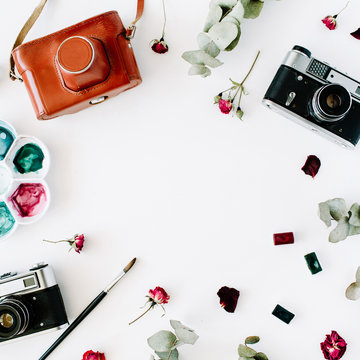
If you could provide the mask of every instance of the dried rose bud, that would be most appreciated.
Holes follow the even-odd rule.
[[[89,350],[83,354],[83,359],[81,360],[105,360],[105,356],[104,353],[96,352]]]
[[[330,335],[326,335],[326,337],[325,341],[320,344],[325,359],[332,360],[339,360],[344,354],[346,350],[347,344],[344,339],[340,337],[338,333],[336,331],[332,331]]]
[[[150,300],[157,304],[166,304],[170,298],[170,297],[163,288],[159,287],[157,287],[153,290],[149,289],[148,297]]]
[[[306,174],[312,176],[312,178],[314,178],[318,172],[321,165],[321,161],[320,160],[317,156],[313,155],[309,155],[304,165],[301,169]]]
[[[229,100],[220,99],[219,102],[219,108],[221,112],[225,114],[229,114],[232,109],[232,102]]]
[[[240,293],[237,289],[224,286],[217,292],[217,294],[220,298],[220,304],[225,310],[226,311],[232,313],[235,311]]]
[[[153,51],[159,54],[163,54],[167,52],[168,52],[168,46],[165,42],[163,38],[159,39],[161,40],[153,39],[151,43],[151,47]]]
[[[326,16],[322,21],[329,30],[335,30],[337,26],[337,22],[336,21],[337,15],[333,15],[335,16]]]

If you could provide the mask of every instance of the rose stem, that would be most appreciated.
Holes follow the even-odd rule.
[[[44,242],[55,243],[64,242],[68,242],[72,240],[73,239],[63,240],[56,241],[52,241],[44,239],[43,240]]]
[[[240,84],[241,85],[245,84],[244,83],[247,79],[253,69],[258,58],[260,54],[260,50],[258,50],[258,52],[254,61],[250,69],[247,74],[243,80]]]
[[[346,3],[345,7],[342,7],[344,8],[340,10],[340,12],[335,16],[338,16],[342,11],[346,9],[350,2],[350,0]]]
[[[142,317],[153,308],[152,307],[151,305],[145,312],[134,320],[129,323],[130,326],[132,324]]]
[[[166,17],[166,13],[164,0],[162,0],[163,9],[164,17],[164,23],[162,33],[162,38],[164,41],[165,28],[167,19]]]

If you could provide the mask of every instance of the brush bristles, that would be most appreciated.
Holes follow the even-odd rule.
[[[132,267],[135,263],[136,262],[136,258],[134,258],[123,270],[126,274]]]

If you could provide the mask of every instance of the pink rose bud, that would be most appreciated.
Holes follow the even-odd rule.
[[[326,16],[322,21],[329,30],[333,30],[336,29],[337,26],[337,22],[336,21],[337,15],[333,15],[335,16]]]
[[[81,253],[80,252],[82,249],[85,241],[85,237],[84,234],[76,234],[74,237],[73,247],[77,253]]]
[[[149,299],[150,299],[157,304],[166,304],[170,298],[170,297],[163,288],[159,287],[157,287],[153,290],[150,289],[148,295]]]
[[[221,112],[225,114],[229,114],[232,109],[232,104],[230,100],[219,99],[219,108]]]
[[[106,360],[105,357],[104,353],[96,352],[89,350],[83,354],[83,359],[81,360]]]

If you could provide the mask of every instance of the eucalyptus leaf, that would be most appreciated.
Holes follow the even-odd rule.
[[[346,239],[346,238],[349,234],[349,230],[350,226],[348,222],[348,217],[343,217],[338,223],[335,229],[332,230],[329,235],[329,241],[333,243],[335,243]]]
[[[211,74],[211,70],[205,66],[203,65],[192,65],[189,70],[188,73],[190,75],[200,75],[204,77],[205,77]]]
[[[359,283],[360,286],[360,266],[359,266],[356,273],[356,282]]]
[[[360,205],[356,203],[355,203],[351,206],[350,211],[351,215],[350,213],[349,223],[354,226],[360,226]]]
[[[197,38],[197,41],[200,49],[203,50],[211,56],[214,57],[218,56],[220,52],[220,50],[216,45],[210,38],[206,33],[200,33]]]
[[[169,351],[165,352],[159,352],[155,351],[155,353],[159,356],[160,360],[178,360],[179,354],[177,349],[175,349],[171,351],[170,358],[169,355]]]
[[[239,31],[238,32],[238,27],[234,24],[230,22],[222,22],[216,24],[211,27],[208,33],[209,37],[213,40],[216,46],[221,50],[225,50],[233,41],[237,36]]]
[[[345,294],[348,299],[354,301],[359,299],[360,297],[360,286],[355,282],[351,284],[350,285],[346,290],[346,292]]]
[[[170,323],[173,328],[174,329],[177,336],[180,341],[186,344],[195,344],[195,343],[199,337],[193,330],[185,326],[179,321],[174,320],[170,320]]]
[[[251,357],[244,357],[240,356],[238,360],[252,360],[255,358]]]
[[[259,342],[260,340],[261,339],[257,336],[250,336],[245,339],[245,343],[246,345],[249,344],[255,344]]]
[[[328,204],[326,203],[328,202],[322,202],[318,204],[319,210],[319,216],[321,220],[325,223],[327,227],[330,227],[332,218],[330,214],[330,209]]]
[[[240,357],[249,357],[251,358],[255,356],[257,352],[249,347],[242,344],[241,343],[238,347],[238,353]]]
[[[203,50],[197,50],[193,51],[188,51],[182,54],[183,59],[194,65],[207,65],[213,68],[215,68],[223,64],[222,63],[222,62],[212,57]]]
[[[258,352],[254,357],[255,360],[268,360],[268,358],[264,353],[260,352]]]
[[[227,16],[223,21],[231,22],[232,23],[236,25],[238,29],[238,34],[236,37],[225,50],[226,51],[232,51],[237,45],[239,41],[241,35],[241,31],[240,24],[238,20],[231,16]]]
[[[354,226],[349,224],[349,231],[348,236],[360,234],[360,226]]]
[[[259,0],[241,0],[245,10],[244,17],[253,19],[259,16],[263,7],[264,2]]]
[[[333,198],[335,199],[328,200],[327,203],[330,209],[330,215],[337,221],[338,221],[345,216],[349,215],[348,214],[346,204],[344,199],[340,198]]]
[[[229,17],[235,18],[239,23],[241,23],[244,17],[245,11],[243,4],[239,1],[228,14],[224,17],[222,21],[224,21]]]
[[[211,6],[207,17],[205,21],[205,24],[203,30],[204,32],[208,32],[209,29],[215,24],[219,22],[223,14],[223,12],[220,6],[215,4],[216,5]]]
[[[172,332],[168,331],[162,330],[153,335],[149,338],[147,340],[148,344],[154,351],[163,352],[169,352],[176,341],[176,337]]]

